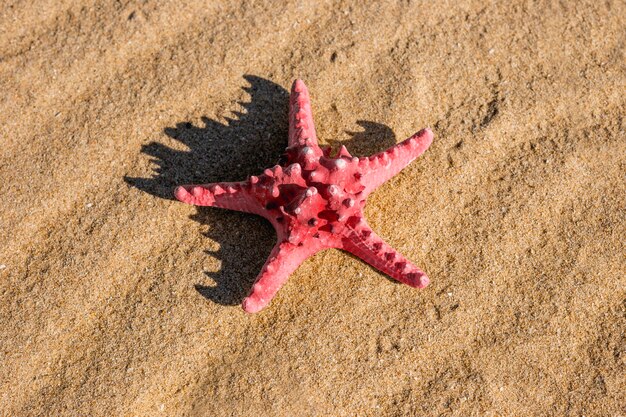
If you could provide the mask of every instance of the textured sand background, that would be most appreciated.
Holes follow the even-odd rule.
[[[626,173],[626,6],[623,1],[449,2],[402,1],[366,5],[359,1],[237,2],[160,2],[5,1],[0,8],[0,415],[206,415],[211,416],[294,415],[448,416],[495,415],[626,416],[626,296],[625,291]],[[172,187],[179,183],[241,179],[275,162],[286,142],[287,89],[296,76],[305,79],[311,91],[318,132],[323,143],[344,144],[356,155],[374,154],[426,126],[434,128],[435,142],[421,158],[371,196],[366,213],[374,229],[431,275],[432,284],[422,292],[390,281],[361,261],[334,249],[320,253],[300,267],[265,312],[248,316],[238,306],[273,245],[273,230],[262,218],[215,209],[198,209],[171,200]]]

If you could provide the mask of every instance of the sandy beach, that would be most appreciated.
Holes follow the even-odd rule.
[[[623,1],[399,2],[322,1],[96,2],[84,0],[4,1],[0,9],[0,416],[626,416],[626,5]],[[175,185],[240,180],[276,163],[287,142],[288,90],[296,77],[308,83],[319,142],[363,156],[382,151],[427,126],[435,132],[432,146],[417,160],[371,195],[365,212],[371,227],[429,275],[432,284],[421,291],[395,282],[352,255],[333,249],[320,252],[299,267],[269,306],[258,314],[245,314],[240,305],[274,244],[275,232],[267,221],[251,214],[185,205],[172,198]]]

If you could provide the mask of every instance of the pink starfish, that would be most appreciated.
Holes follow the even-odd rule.
[[[426,150],[432,142],[433,135],[430,129],[425,129],[385,151],[369,157],[352,157],[343,145],[335,158],[330,156],[330,147],[321,148],[318,144],[312,116],[309,92],[303,81],[295,80],[290,97],[289,126],[289,138],[285,156],[288,163],[284,166],[277,165],[258,176],[251,176],[247,181],[178,186],[175,191],[176,198],[183,202],[199,206],[212,206],[257,214],[269,220],[277,231],[277,242],[256,280],[249,295],[243,301],[243,309],[250,313],[258,312],[268,304],[293,271],[307,258],[324,248],[340,248],[348,251],[397,280],[413,287],[422,288],[429,284],[427,275],[382,240],[366,223],[363,212],[367,196],[379,186],[391,178]]]

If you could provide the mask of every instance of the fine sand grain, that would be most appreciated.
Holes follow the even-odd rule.
[[[4,0],[0,12],[0,416],[179,416],[414,416],[626,416],[626,94],[626,5],[623,1],[379,2],[343,1],[218,1],[185,3],[177,1]],[[247,316],[239,306],[274,243],[272,227],[259,217],[215,209],[197,209],[172,200],[172,188],[181,183],[239,180],[276,162],[286,143],[287,88],[297,76],[309,85],[320,141],[336,148],[344,143],[356,156],[376,153],[429,125],[435,133],[434,143],[423,156],[372,195],[365,213],[374,229],[430,275],[432,284],[422,291],[394,283],[359,260],[337,250],[323,251],[301,265],[265,312]]]

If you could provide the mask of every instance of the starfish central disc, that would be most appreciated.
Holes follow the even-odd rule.
[[[432,132],[427,128],[384,152],[368,157],[353,157],[343,145],[336,156],[330,157],[330,148],[319,147],[315,133],[308,90],[302,81],[295,80],[290,98],[289,142],[283,159],[288,163],[266,169],[263,173],[240,182],[179,186],[175,192],[175,197],[184,202],[200,206],[213,206],[258,214],[268,219],[277,231],[277,243],[257,278],[249,296],[244,299],[243,308],[248,312],[257,312],[267,305],[292,272],[307,258],[323,248],[339,248],[347,250],[393,278],[414,287],[423,288],[429,283],[428,277],[374,233],[363,217],[363,209],[368,195],[425,151],[433,140]]]

